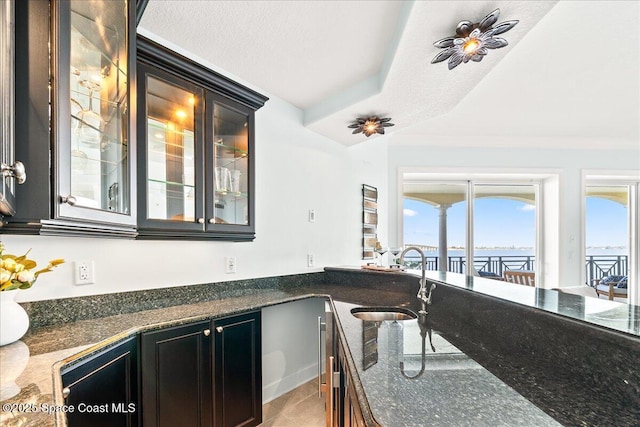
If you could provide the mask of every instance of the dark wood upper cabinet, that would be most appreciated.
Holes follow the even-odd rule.
[[[8,219],[3,231],[26,234],[89,235],[132,238],[136,235],[135,161],[136,109],[135,96],[131,96],[131,89],[135,88],[135,42],[136,2],[124,0],[98,0],[90,2],[79,0],[35,0],[27,2],[16,2],[16,50],[22,53],[16,61],[16,157],[22,160],[30,172],[28,182],[16,188],[17,214]]]
[[[14,0],[6,0],[0,4],[0,215],[14,215],[16,211],[15,204],[15,185],[23,183],[26,178],[26,172],[22,163],[15,158],[14,119],[14,57],[15,53],[14,42],[15,17],[14,12]]]
[[[152,239],[210,239],[240,241],[254,240],[255,235],[255,208],[254,185],[255,157],[254,112],[266,102],[267,98],[139,35],[137,39],[138,69],[138,145],[138,237]]]

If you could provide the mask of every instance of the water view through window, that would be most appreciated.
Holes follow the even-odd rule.
[[[502,276],[504,270],[535,270],[535,248],[536,226],[535,213],[536,193],[534,185],[475,185],[473,189],[474,198],[473,209],[473,227],[474,257],[473,266],[478,273],[490,277]],[[405,245],[415,245],[424,249],[431,269],[440,269],[439,248],[446,244],[446,270],[456,272],[466,273],[468,268],[465,256],[465,249],[467,242],[467,184],[445,184],[431,183],[427,184],[405,185],[405,196],[403,209]],[[443,240],[442,231],[447,233]],[[446,229],[443,225],[443,218],[446,223]]]
[[[628,221],[628,211],[629,191],[628,186],[587,186],[586,190],[585,213],[585,233],[587,280],[596,281],[608,276],[627,276],[628,272],[629,240]]]

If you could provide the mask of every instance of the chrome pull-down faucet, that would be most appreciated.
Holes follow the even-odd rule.
[[[411,246],[404,249],[400,255],[399,260],[399,264],[403,265],[404,261],[404,257],[406,253],[412,250],[416,251],[420,254],[421,260],[421,274],[420,287],[418,292],[417,297],[421,302],[421,309],[418,314],[421,315],[427,315],[426,305],[431,305],[431,300],[432,292],[437,286],[432,282],[427,291],[426,274],[426,259],[423,251],[417,247]]]
[[[420,300],[421,309],[418,312],[418,323],[420,328],[420,332],[422,344],[421,353],[422,351],[421,369],[416,375],[410,376],[405,373],[404,363],[400,361],[400,369],[403,376],[408,379],[416,379],[423,375],[425,369],[426,355],[426,337],[428,336],[432,351],[435,352],[436,350],[432,342],[432,336],[431,327],[427,318],[427,305],[431,304],[432,291],[437,287],[432,282],[427,290],[426,277],[426,259],[423,251],[416,246],[411,246],[404,249],[400,255],[399,260],[401,266],[404,262],[404,257],[407,252],[414,250],[420,254],[421,260],[421,273],[420,286],[416,297]]]

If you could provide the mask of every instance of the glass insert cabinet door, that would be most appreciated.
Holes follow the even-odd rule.
[[[187,90],[152,76],[146,76],[147,92],[146,96],[147,118],[146,164],[147,178],[147,219],[196,222],[196,215],[201,209],[196,210],[197,199],[196,195],[196,151],[195,147],[196,121],[198,114],[196,107],[196,99],[203,99],[195,89]]]
[[[251,162],[252,158],[250,150],[249,138],[251,114],[231,105],[223,104],[212,98],[209,104],[210,123],[214,126],[212,140],[208,141],[211,155],[214,183],[212,194],[213,198],[209,210],[214,215],[209,217],[209,223],[248,226],[252,209],[250,205]]]
[[[56,18],[54,32],[57,43],[55,62],[57,66],[57,107],[54,112],[59,157],[58,180],[61,215],[84,216],[98,220],[107,218],[106,214],[121,214],[117,222],[135,223],[130,188],[132,184],[130,134],[131,130],[129,92],[130,68],[129,49],[131,6],[126,0],[110,0],[98,1],[73,0],[57,2],[54,11]],[[84,208],[85,213],[78,213],[78,208]]]
[[[14,0],[0,2],[0,215],[15,215],[15,185],[24,182],[26,178],[26,172],[21,162],[15,162],[14,143],[15,138],[14,131],[14,45]]]

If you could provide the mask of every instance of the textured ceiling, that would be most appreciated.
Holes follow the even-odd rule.
[[[286,100],[303,111],[305,126],[342,144],[351,145],[367,140],[364,135],[352,135],[346,126],[358,116],[373,114],[393,117],[394,127],[387,129],[395,139],[427,144],[430,137],[451,136],[468,144],[476,136],[612,139],[622,146],[638,146],[639,132],[639,1],[626,1],[406,1],[194,1],[150,0],[139,27],[140,33],[176,48],[259,90]],[[504,35],[510,46],[493,51],[480,63],[462,64],[450,72],[445,63],[429,64],[439,50],[432,45],[435,40],[452,35],[458,20],[478,21],[498,6],[502,12],[498,22],[516,19],[521,22]]]

